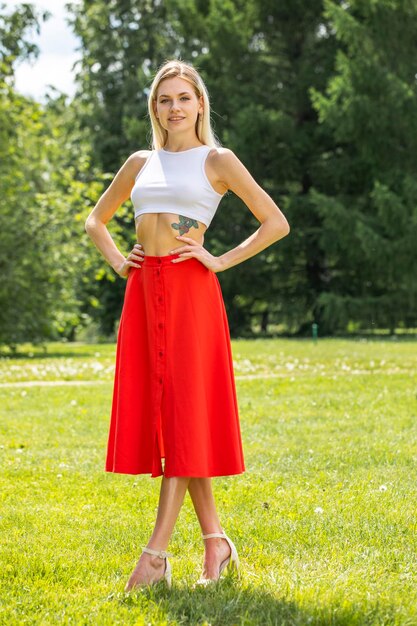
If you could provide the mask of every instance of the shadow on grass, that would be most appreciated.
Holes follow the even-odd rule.
[[[328,626],[370,626],[375,624],[376,608],[370,608],[367,616],[362,615],[359,607],[343,608],[339,606],[328,606],[300,607],[296,602],[280,597],[280,589],[274,594],[258,587],[244,586],[238,583],[231,577],[224,577],[216,585],[194,589],[174,584],[170,590],[163,585],[138,589],[127,593],[112,593],[107,599],[125,607],[139,609],[144,617],[152,620],[154,611],[158,613],[158,619],[162,622],[198,626]]]

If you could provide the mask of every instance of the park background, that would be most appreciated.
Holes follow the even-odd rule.
[[[134,151],[150,147],[151,133],[147,113],[147,94],[155,71],[166,58],[181,58],[196,64],[206,82],[211,100],[213,126],[221,144],[231,148],[283,211],[292,227],[290,236],[219,276],[233,337],[310,335],[314,322],[321,336],[366,333],[405,333],[416,329],[417,137],[415,42],[417,38],[417,7],[414,1],[298,2],[169,0],[163,1],[97,0],[67,5],[67,18],[79,41],[79,58],[74,68],[76,89],[72,97],[51,88],[42,104],[14,89],[14,69],[20,60],[37,55],[28,33],[42,22],[42,13],[30,4],[1,15],[0,121],[0,195],[2,203],[0,237],[0,343],[15,347],[20,341],[115,339],[126,284],[103,259],[84,230],[85,219],[124,161]],[[205,239],[205,248],[218,255],[240,243],[260,225],[240,199],[229,191],[224,197]],[[108,227],[122,253],[127,254],[135,242],[133,210],[130,199],[119,208]]]
[[[256,626],[413,626],[417,623],[416,462],[417,437],[416,274],[417,208],[416,146],[417,138],[416,75],[417,7],[415,0],[292,1],[252,0],[85,0],[67,5],[68,21],[80,44],[73,95],[51,87],[42,102],[21,92],[16,86],[19,64],[38,55],[32,32],[42,23],[42,10],[28,3],[0,10],[0,503],[0,624],[26,624]],[[232,149],[287,216],[291,235],[219,276],[230,324],[246,469],[240,477],[220,477],[213,482],[224,528],[237,545],[242,565],[241,580],[226,579],[216,590],[191,590],[202,565],[203,544],[190,500],[185,501],[171,542],[174,590],[154,589],[128,596],[122,589],[153,526],[160,483],[145,476],[108,475],[103,471],[115,359],[115,338],[126,283],[104,261],[84,230],[85,219],[123,162],[133,151],[151,146],[146,97],[154,72],[165,59],[175,57],[194,63],[201,72],[211,95],[213,127],[222,144]],[[240,243],[260,225],[239,198],[227,193],[204,240],[208,251],[218,255]],[[122,252],[127,254],[135,240],[133,210],[128,200],[107,226]]]

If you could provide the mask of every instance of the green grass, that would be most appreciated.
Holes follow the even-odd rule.
[[[191,589],[201,570],[203,549],[199,526],[188,493],[168,548],[172,552],[173,588],[154,587],[126,593],[122,590],[153,529],[161,480],[146,475],[130,476],[104,472],[115,350],[115,345],[49,344],[47,354],[26,346],[17,358],[0,358],[0,461],[1,465],[0,488],[0,624],[197,625],[417,625],[416,571],[417,351],[414,342],[321,340],[239,340],[232,343],[246,468],[242,475],[212,479],[222,525],[237,546],[241,562],[241,580],[226,576],[215,589]],[[29,385],[31,381],[79,381],[75,384]]]

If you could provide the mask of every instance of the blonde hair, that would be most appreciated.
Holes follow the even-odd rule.
[[[152,127],[152,149],[156,150],[165,146],[168,135],[168,133],[161,125],[154,112],[153,105],[157,98],[157,91],[160,84],[164,79],[178,76],[190,83],[198,99],[203,95],[203,111],[202,115],[198,115],[195,128],[197,137],[202,143],[212,147],[220,147],[221,143],[216,136],[211,126],[209,96],[203,80],[193,65],[177,59],[164,62],[157,72],[152,82],[148,99],[148,111]]]

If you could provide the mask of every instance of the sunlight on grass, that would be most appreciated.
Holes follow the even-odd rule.
[[[215,589],[191,589],[202,568],[203,543],[191,500],[187,495],[171,540],[173,587],[170,591],[161,586],[124,594],[123,587],[151,533],[157,510],[160,481],[147,475],[130,476],[104,473],[104,459],[109,420],[115,345],[49,344],[46,355],[28,347],[24,356],[0,358],[1,386],[0,496],[1,558],[0,624],[197,624],[202,626],[253,625],[416,625],[416,474],[417,448],[416,403],[417,399],[416,350],[413,342],[320,340],[317,344],[306,340],[239,340],[232,343],[246,467],[244,475],[212,479],[222,524],[237,546],[241,562],[241,578],[225,577]],[[18,381],[98,381],[98,385],[16,386]]]

